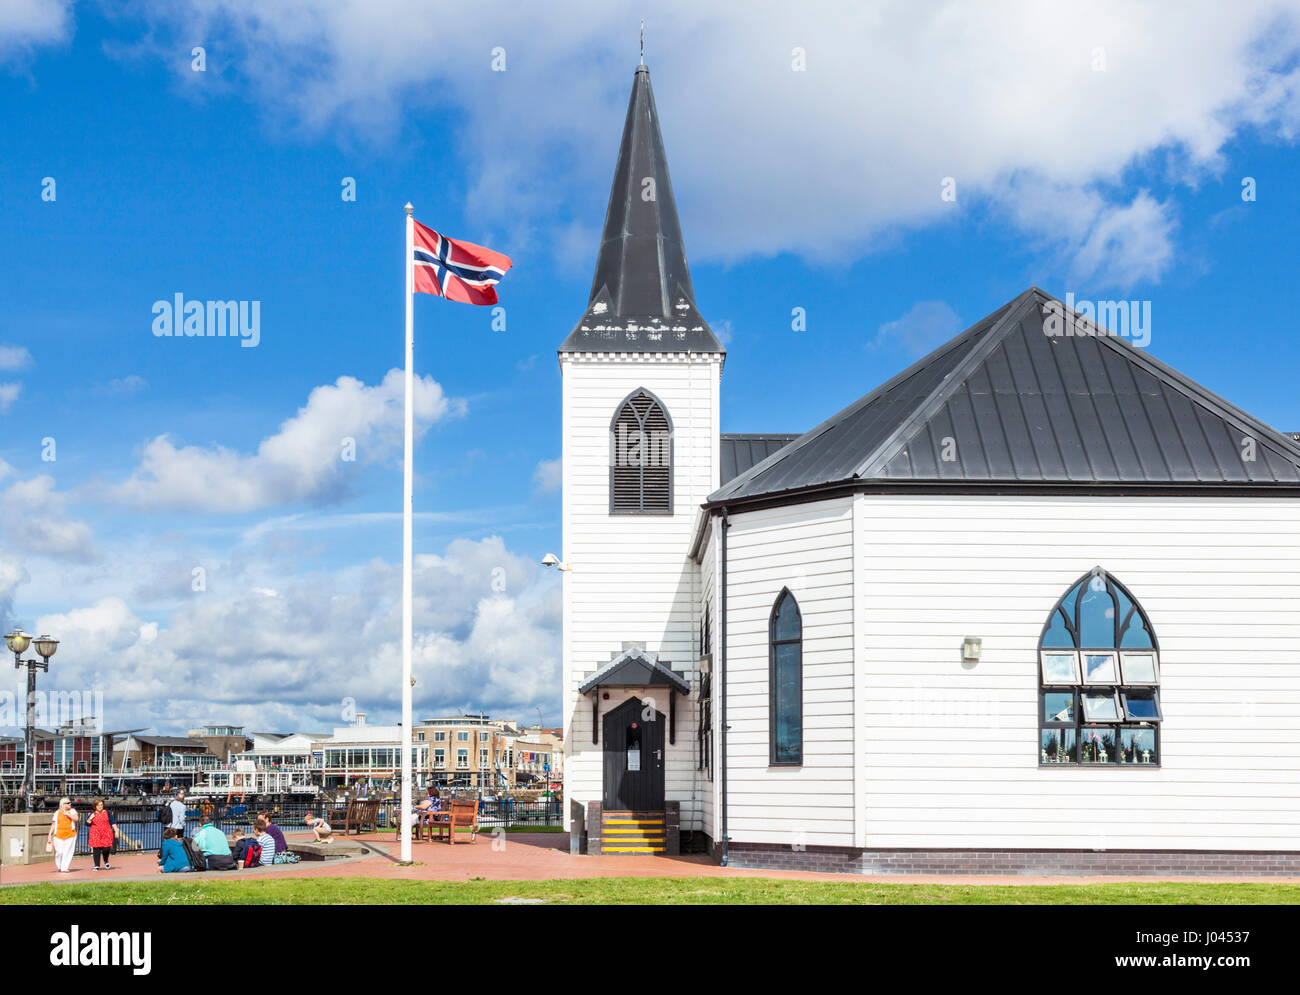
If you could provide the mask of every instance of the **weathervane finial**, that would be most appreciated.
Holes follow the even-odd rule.
[[[640,63],[643,67],[645,64],[644,56],[645,52],[645,48],[644,41],[645,41],[644,28],[645,23],[644,18],[642,18],[640,28]]]

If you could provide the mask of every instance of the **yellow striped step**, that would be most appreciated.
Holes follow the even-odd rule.
[[[666,820],[664,812],[642,812],[614,810],[601,812],[601,853],[647,854],[662,853],[666,850]]]

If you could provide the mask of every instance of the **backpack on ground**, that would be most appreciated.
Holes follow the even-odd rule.
[[[207,869],[216,871],[225,870],[232,870],[236,869],[236,863],[232,855],[227,855],[213,854],[207,858]]]
[[[205,855],[198,848],[190,838],[179,838],[188,859],[192,870],[195,871],[207,871],[207,860]]]

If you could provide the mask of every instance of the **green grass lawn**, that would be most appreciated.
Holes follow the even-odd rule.
[[[557,904],[1089,904],[1195,904],[1199,905],[1300,904],[1300,884],[1265,884],[1113,883],[1089,885],[1006,886],[988,885],[880,884],[859,880],[821,882],[747,878],[605,878],[541,881],[418,882],[360,878],[288,878],[261,881],[176,883],[165,881],[105,883],[92,885],[29,885],[0,889],[0,904],[375,904],[392,905],[481,904],[534,898]]]

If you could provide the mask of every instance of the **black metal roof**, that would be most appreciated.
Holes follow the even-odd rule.
[[[639,66],[635,74],[587,310],[561,346],[559,352],[726,352],[697,309],[647,67]]]
[[[1078,318],[1083,334],[1052,335],[1045,324],[1052,308],[1068,316],[1063,303],[1033,287],[872,392],[718,489],[707,501],[711,505],[873,481],[1092,485],[1107,484],[1194,487],[1243,485],[1262,490],[1300,485],[1300,445],[1273,429],[1122,339]]]
[[[720,483],[725,484],[798,438],[798,434],[725,434],[720,435]]]
[[[144,736],[133,735],[134,740],[140,744],[160,748],[189,748],[206,750],[208,746],[204,742],[186,737]]]
[[[634,646],[614,656],[612,660],[580,686],[579,691],[583,695],[601,687],[669,687],[683,694],[689,694],[690,687],[685,678],[671,669],[666,661],[659,661],[654,653],[645,650],[639,646]]]

